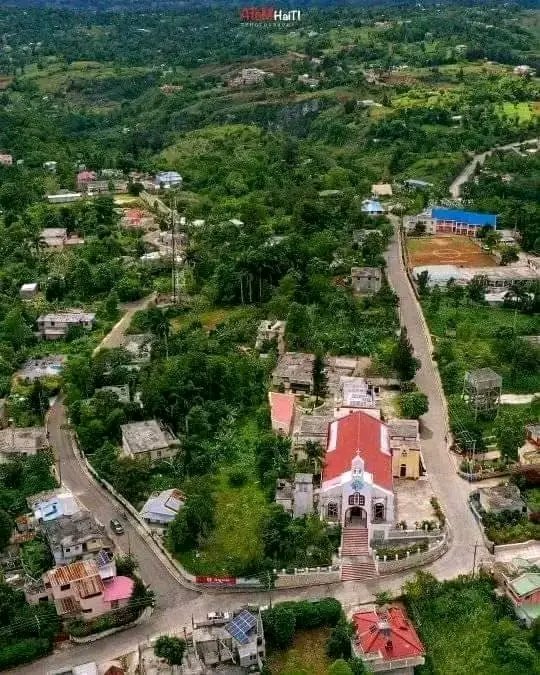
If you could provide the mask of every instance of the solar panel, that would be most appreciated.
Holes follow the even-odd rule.
[[[256,626],[257,622],[256,617],[246,610],[243,610],[240,614],[233,618],[231,622],[225,626],[225,628],[229,634],[241,644],[247,644],[250,640],[248,633]]]

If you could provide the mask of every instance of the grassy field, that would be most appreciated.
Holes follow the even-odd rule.
[[[468,238],[461,236],[432,236],[415,238],[410,236],[407,240],[407,247],[411,266],[455,264],[460,266],[483,267],[495,265],[495,260]]]
[[[325,652],[326,643],[331,631],[330,627],[296,632],[293,645],[288,650],[270,652],[267,663],[272,675],[327,675],[331,663]]]
[[[233,308],[215,308],[200,312],[191,312],[171,320],[172,331],[177,332],[184,328],[194,321],[199,321],[205,329],[212,330],[219,324],[233,316],[236,310]]]
[[[425,316],[435,343],[436,350],[443,348],[445,353],[451,350],[451,360],[456,363],[457,372],[452,377],[461,380],[465,371],[477,368],[491,367],[503,377],[503,393],[535,393],[540,391],[540,372],[521,373],[514,373],[510,362],[502,362],[497,352],[497,336],[502,329],[515,330],[517,335],[535,335],[540,333],[540,317],[535,315],[524,315],[509,309],[475,305],[460,305],[456,307],[444,300],[436,311],[429,311],[429,301],[423,302]],[[441,370],[444,383],[446,371],[444,365]],[[448,362],[449,356],[445,355],[444,360]]]
[[[505,102],[498,105],[497,110],[499,116],[509,119],[513,119],[517,118],[519,124],[529,123],[537,113],[538,114],[532,104],[525,102],[514,103],[510,102]]]
[[[265,497],[253,473],[254,460],[253,447],[258,432],[256,423],[251,417],[238,425],[236,436],[242,453],[234,463],[234,468],[242,469],[249,478],[245,485],[238,487],[230,487],[227,475],[232,467],[225,469],[217,476],[215,493],[216,501],[215,517],[216,521],[213,531],[200,550],[198,555],[192,552],[179,555],[181,562],[193,573],[203,575],[223,575],[234,574],[252,561],[262,558],[261,523],[267,509]]]

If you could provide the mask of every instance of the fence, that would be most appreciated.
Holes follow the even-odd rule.
[[[449,547],[449,540],[446,534],[441,541],[435,544],[428,544],[428,550],[416,553],[407,553],[407,557],[396,560],[380,560],[376,555],[375,560],[379,575],[390,574],[406,570],[413,567],[416,567],[432,563],[446,553]]]
[[[473,500],[469,497],[468,501],[469,507],[478,523],[482,536],[485,545],[491,554],[493,554],[495,549],[495,544],[487,537],[481,514],[477,509],[473,502]]]

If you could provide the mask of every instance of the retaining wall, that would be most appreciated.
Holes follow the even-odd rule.
[[[418,553],[411,554],[407,557],[399,560],[385,560],[376,559],[376,564],[380,575],[390,574],[421,566],[432,563],[446,553],[449,547],[448,538],[447,537],[438,545],[434,546],[428,550]]]
[[[94,634],[82,637],[78,637],[70,635],[69,637],[71,642],[78,644],[85,644],[92,643],[101,639],[122,631],[126,630],[137,625],[150,617],[153,611],[153,607],[146,607],[138,618],[134,621],[128,624],[109,629],[96,634]]]
[[[331,569],[327,571],[316,571],[298,572],[291,574],[279,574],[275,582],[275,589],[294,588],[335,583],[340,581],[340,568],[336,569]]]

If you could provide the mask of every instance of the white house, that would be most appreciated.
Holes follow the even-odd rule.
[[[177,488],[173,488],[157,493],[153,493],[148,499],[140,511],[142,518],[148,522],[154,524],[165,525],[173,521],[176,516],[185,503],[185,496]]]
[[[39,493],[27,499],[28,506],[33,510],[35,520],[39,523],[54,520],[62,516],[71,516],[81,511],[81,506],[73,494],[65,488],[62,487],[57,489]]]
[[[165,172],[160,172],[156,175],[154,180],[156,187],[161,188],[168,189],[172,187],[178,187],[182,185],[182,176],[178,172],[174,171],[163,171]]]
[[[74,311],[55,314],[48,314],[39,316],[37,320],[38,330],[42,338],[49,340],[64,338],[71,327],[80,326],[88,330],[92,330],[95,320],[95,314],[82,311]]]

